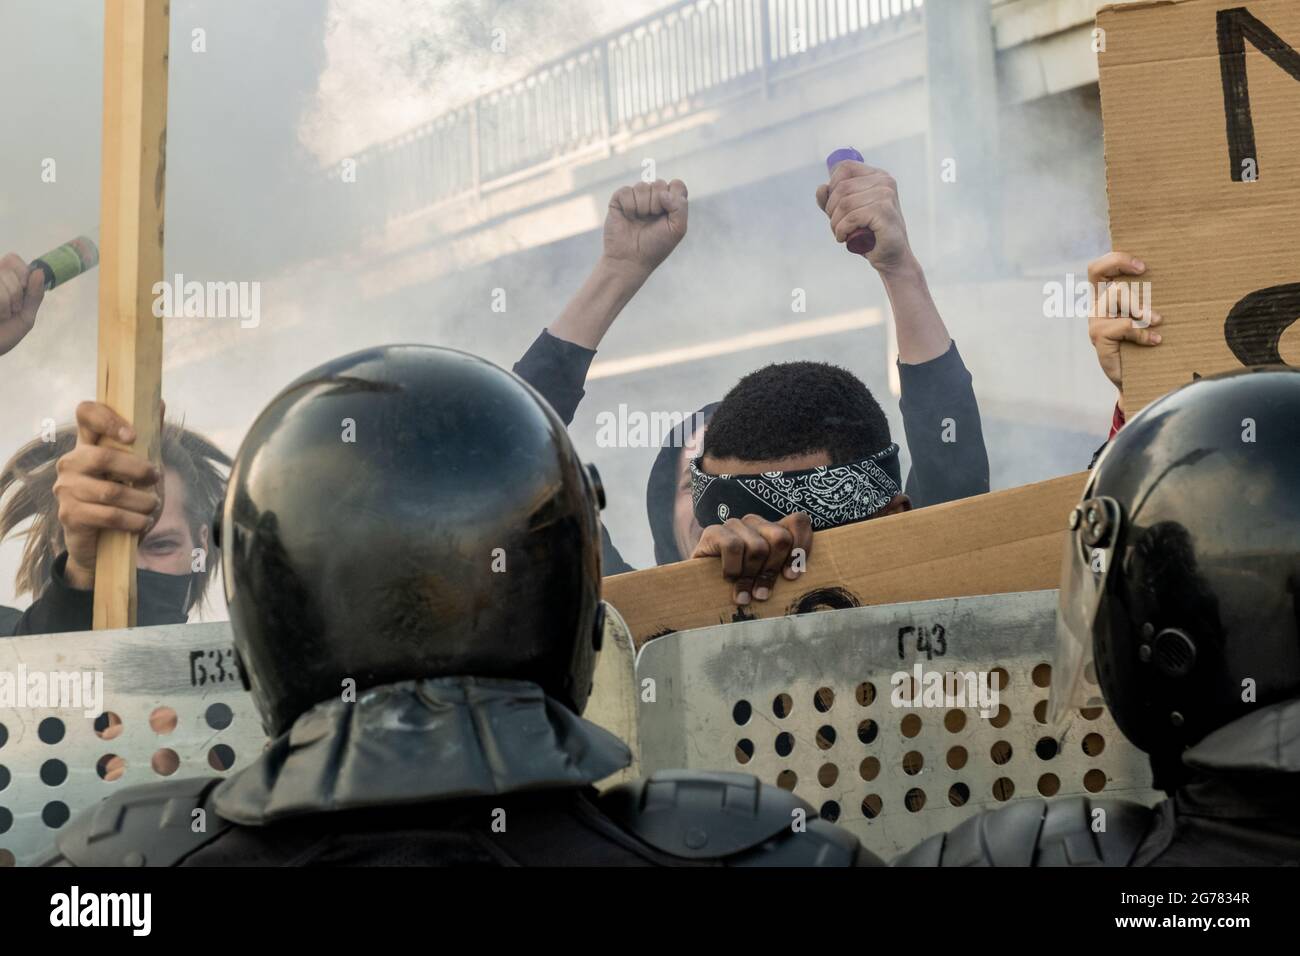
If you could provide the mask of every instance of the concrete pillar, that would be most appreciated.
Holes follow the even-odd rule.
[[[1002,272],[1002,183],[998,161],[999,107],[994,39],[990,0],[926,0],[925,10],[929,126],[928,149],[932,246],[926,268],[938,277],[954,280]]]

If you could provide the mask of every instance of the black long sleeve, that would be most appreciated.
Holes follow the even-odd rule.
[[[945,354],[927,362],[915,365],[898,363],[901,390],[900,407],[911,463],[905,489],[916,508],[986,493],[989,489],[989,466],[979,409],[972,385],[972,379],[953,341]]]
[[[37,599],[27,608],[14,631],[14,635],[47,634],[90,630],[93,626],[93,590],[78,590],[66,582],[65,569],[68,556],[66,551],[56,559],[51,569],[49,584]]]
[[[12,636],[22,617],[23,612],[19,609],[6,606],[0,606],[0,637]]]
[[[585,382],[595,351],[553,336],[545,328],[513,368],[513,371],[540,393],[549,403],[567,427],[572,423],[578,405],[585,394]],[[612,542],[602,522],[601,528],[604,575],[624,573],[635,569],[625,561]]]
[[[544,329],[512,370],[540,393],[548,402],[567,426],[572,423],[578,405],[585,394],[585,382],[595,351],[553,336]]]

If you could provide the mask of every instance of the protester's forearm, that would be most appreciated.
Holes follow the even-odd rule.
[[[951,341],[945,325],[932,298],[921,266],[914,256],[909,255],[906,260],[888,271],[882,270],[881,274],[894,316],[899,360],[906,364],[917,365],[934,359],[946,353]]]
[[[634,265],[602,257],[586,281],[561,314],[547,329],[552,336],[591,349],[596,349],[615,319],[648,278],[649,273]]]
[[[961,359],[956,344],[952,343],[944,355],[921,364],[899,364],[901,390],[900,409],[912,463],[908,492],[916,506],[927,506],[987,492],[989,488],[989,466],[981,419],[971,376]]]

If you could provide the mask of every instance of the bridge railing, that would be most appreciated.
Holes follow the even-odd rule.
[[[516,81],[394,139],[372,146],[356,157],[357,176],[384,183],[377,196],[367,189],[364,209],[355,210],[360,228],[373,228],[456,195],[477,191],[487,183],[609,141],[623,134],[683,115],[718,97],[749,85],[758,86],[825,47],[920,11],[924,0],[683,0],[662,11],[590,43]]]

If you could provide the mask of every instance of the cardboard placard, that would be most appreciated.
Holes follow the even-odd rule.
[[[1072,475],[815,533],[804,576],[792,582],[779,577],[770,599],[741,608],[732,603],[733,587],[721,575],[719,560],[703,558],[605,578],[604,597],[621,613],[637,645],[666,633],[736,621],[855,606],[1057,588],[1068,516],[1080,499],[1087,473]]]
[[[1139,281],[1150,282],[1151,306],[1163,316],[1162,344],[1154,349],[1125,344],[1122,355],[1125,408],[1130,416],[1158,397],[1201,376],[1279,361],[1300,366],[1300,222],[1294,215],[1300,204],[1300,52],[1300,3],[1288,0],[1162,0],[1106,6],[1097,15],[1100,83],[1105,142],[1112,248],[1141,258],[1149,268]]]

